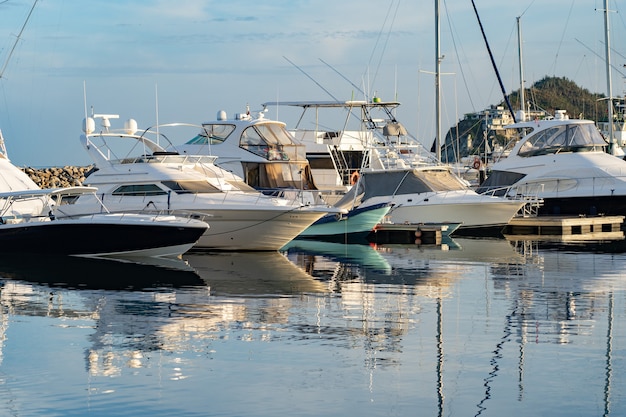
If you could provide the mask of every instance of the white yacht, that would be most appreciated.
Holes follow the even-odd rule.
[[[381,169],[389,167],[390,160],[397,161],[395,155],[400,151],[405,159],[409,159],[412,165],[436,163],[435,156],[429,151],[415,138],[409,134],[401,123],[395,118],[395,112],[401,103],[394,101],[385,101],[375,99],[370,101],[360,100],[336,101],[288,101],[266,102],[263,106],[276,106],[301,110],[297,123],[288,130],[305,148],[305,153],[311,167],[311,171],[316,184],[323,190],[347,191],[355,184],[362,168],[367,167]],[[340,130],[329,127],[333,122],[342,124]]]
[[[217,120],[203,123],[202,128],[196,135],[185,143],[175,146],[176,151],[186,155],[212,155],[217,156],[216,164],[225,169],[243,178],[248,185],[271,195],[279,195],[286,198],[299,200],[311,205],[322,204],[335,204],[343,195],[345,189],[334,195],[329,194],[327,189],[318,189],[312,174],[310,165],[306,155],[306,147],[295,140],[285,127],[285,123],[265,118],[265,111],[251,112],[248,108],[245,113],[237,114],[232,119],[228,118],[225,111],[219,111]],[[351,201],[344,200],[344,204],[336,207],[348,211],[343,215],[328,214],[301,233],[299,237],[316,237],[326,239],[349,236],[353,237],[367,235],[384,217],[390,209],[389,205],[384,203],[356,209]]]
[[[211,226],[199,240],[195,247],[222,250],[278,250],[317,220],[330,212],[335,213],[339,210],[326,206],[306,204],[302,202],[267,196],[246,185],[241,178],[215,165],[215,156],[180,155],[173,151],[167,136],[171,131],[189,127],[196,131],[200,127],[177,123],[159,126],[138,132],[136,123],[132,118],[125,123],[124,129],[110,129],[111,119],[118,119],[117,115],[95,114],[85,120],[81,142],[95,163],[95,167],[86,177],[84,184],[99,188],[98,196],[111,211],[164,211],[176,213],[189,212],[207,216]],[[89,213],[97,209],[97,199],[81,196],[68,209],[68,214]],[[102,130],[95,132],[95,119],[102,119]]]
[[[306,145],[315,179],[317,174],[348,190],[344,198],[359,201],[358,208],[365,208],[385,202],[390,203],[391,208],[385,219],[388,223],[403,224],[427,223],[432,224],[460,224],[455,234],[492,234],[506,225],[526,203],[520,199],[503,198],[490,194],[478,195],[457,172],[455,167],[439,164],[434,154],[427,150],[396,118],[394,112],[401,103],[381,101],[377,98],[370,101],[318,102],[267,102],[266,106],[272,105],[298,107],[303,109],[300,121],[308,109],[315,109],[315,129],[294,128],[292,133]],[[345,121],[341,130],[332,131],[327,128],[320,128],[318,111],[325,109],[344,112]],[[353,127],[355,119],[359,126]]]
[[[103,256],[126,257],[176,257],[189,250],[207,229],[208,225],[203,221],[166,215],[119,213],[110,213],[100,204],[100,212],[83,216],[65,216],[60,208],[70,207],[71,200],[86,193],[93,194],[97,189],[86,187],[73,187],[57,189],[41,189],[23,172],[10,162],[0,132],[0,249],[1,253],[22,254],[33,253],[53,255]]]
[[[592,120],[569,119],[565,111],[557,111],[553,118],[545,120],[532,120],[509,125],[505,128],[519,131],[521,138],[515,144],[507,158],[495,163],[489,176],[480,186],[479,191],[486,191],[507,186],[508,195],[536,196],[544,201],[538,211],[538,215],[626,215],[626,161],[606,152],[607,143]]]
[[[387,216],[390,222],[396,224],[407,224],[422,223],[433,224],[460,223],[459,227],[454,233],[458,235],[490,235],[502,229],[526,204],[525,200],[517,198],[513,199],[496,196],[490,193],[480,194],[468,187],[466,183],[453,173],[450,167],[433,165],[424,167],[377,170],[363,170],[359,181],[358,192],[361,193],[362,207],[386,201],[391,203],[392,208]]]

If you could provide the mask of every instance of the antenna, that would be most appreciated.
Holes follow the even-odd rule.
[[[326,89],[308,74],[285,56],[282,57],[286,60],[310,79],[325,92],[330,96],[336,101],[340,101],[335,97]]]
[[[320,58],[318,58],[319,60],[340,76],[362,94],[365,95],[364,91],[356,85],[332,66]]]
[[[6,60],[1,70],[0,71],[0,78],[2,78],[10,59],[12,56],[15,49],[28,22],[36,5],[38,0],[35,0],[19,33],[17,36],[16,40],[12,47]]]
[[[159,116],[158,95],[158,84],[155,84],[155,103],[156,109],[155,107],[156,117],[156,139],[158,145],[160,140],[159,127]]]

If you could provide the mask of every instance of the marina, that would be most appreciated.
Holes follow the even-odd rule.
[[[566,14],[563,5],[523,3],[457,4],[452,9],[440,1],[379,4],[297,2],[253,6],[212,2],[93,2],[80,9],[33,0],[3,0],[0,5],[5,46],[0,49],[1,129],[7,129],[12,160],[0,131],[0,416],[242,417],[312,416],[626,416],[626,98],[614,96],[612,77],[622,64],[611,65],[611,53],[624,57],[610,42],[610,15],[620,16],[621,3],[602,0],[603,7],[573,3]],[[509,56],[505,25],[516,22],[517,56]],[[584,44],[598,45],[602,34],[604,58]],[[521,18],[531,27],[523,42]],[[519,87],[510,88],[511,74],[519,75]],[[592,92],[606,76],[606,90]],[[532,80],[527,74],[554,74]],[[618,40],[624,25],[615,25]]]

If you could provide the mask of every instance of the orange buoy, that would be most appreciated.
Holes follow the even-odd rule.
[[[360,175],[359,175],[358,171],[355,171],[351,174],[350,179],[351,185],[355,185],[358,182],[359,178]]]

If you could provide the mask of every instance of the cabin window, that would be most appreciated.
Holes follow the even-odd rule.
[[[292,145],[293,141],[289,133],[285,130],[283,126],[276,124],[259,124],[255,126],[259,131],[261,136],[265,138],[268,142],[277,145]]]
[[[146,196],[165,195],[168,193],[155,184],[131,184],[127,185],[123,185],[119,187],[113,191],[112,195],[123,196]]]
[[[336,169],[331,158],[326,156],[316,156],[308,155],[309,164],[312,169]]]
[[[264,137],[255,127],[248,127],[242,133],[240,141],[240,146],[245,149],[268,160],[289,160],[288,154],[282,151],[282,144],[275,143],[271,143],[267,140]],[[266,133],[269,131],[266,129],[261,129]],[[273,136],[272,140],[276,140]]]
[[[222,191],[206,181],[163,181],[162,184],[168,188],[174,191],[178,194],[193,193],[218,193]]]
[[[186,143],[190,145],[196,145],[219,144],[223,143],[234,130],[236,126],[228,124],[207,124],[203,126],[203,130],[197,135]]]
[[[527,157],[539,155],[552,154],[558,152],[575,152],[604,147],[606,143],[593,123],[588,124],[574,124],[557,126],[540,131],[526,141],[520,149],[518,155],[522,157]]]

